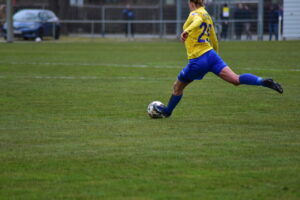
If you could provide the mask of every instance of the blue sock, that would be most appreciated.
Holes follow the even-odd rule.
[[[174,109],[177,105],[181,99],[182,97],[182,95],[178,96],[172,95],[169,101],[168,105],[165,110],[166,113],[171,114]]]
[[[240,74],[239,81],[240,79],[240,84],[253,85],[262,85],[262,80],[264,80],[260,77],[256,76],[252,74],[242,74],[241,76]]]

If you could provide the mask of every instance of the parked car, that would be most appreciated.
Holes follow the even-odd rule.
[[[13,32],[15,37],[20,37],[26,39],[43,39],[44,36],[50,36],[56,38],[54,39],[59,39],[60,35],[60,25],[59,20],[55,14],[52,11],[43,9],[23,9],[14,14],[13,19]],[[7,24],[5,23],[3,27],[3,34],[6,39],[7,28]]]

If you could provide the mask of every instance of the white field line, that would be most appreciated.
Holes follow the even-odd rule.
[[[95,63],[71,63],[53,62],[0,62],[2,64],[19,65],[25,64],[26,65],[46,65],[63,66],[93,66],[110,67],[124,67],[141,68],[145,68],[150,67],[147,65],[142,65],[136,64],[132,65],[126,64],[107,64],[103,63],[99,64]]]
[[[136,77],[128,77],[124,76],[110,77],[89,76],[17,76],[14,78],[21,79],[45,79],[52,80],[50,79],[61,80],[148,80],[152,81],[159,80],[175,80],[176,78],[177,77],[171,78],[155,78],[138,76]],[[0,76],[1,79],[3,79],[11,77],[12,76]]]
[[[287,72],[285,71],[292,72],[299,72],[300,70],[300,69],[281,69],[265,68],[247,68],[237,67],[236,69],[244,70],[253,71],[276,71]]]
[[[116,67],[135,68],[150,68],[167,69],[165,68],[174,69],[180,69],[184,67],[185,66],[167,65],[160,65],[162,66],[157,65],[137,64],[124,64],[104,63],[98,63],[100,64],[94,63],[71,63],[53,62],[0,62],[0,64],[17,65],[23,65],[21,64],[30,65],[40,65],[67,66],[89,66],[108,67]],[[299,72],[300,70],[300,69],[285,69],[265,68],[249,68],[251,67],[246,68],[238,67],[233,68],[235,69],[251,71],[280,71],[285,72],[283,71],[295,72]]]
[[[25,78],[42,79],[54,79],[71,80],[173,80],[175,79],[167,78],[155,78],[138,76],[136,77],[129,77],[123,76],[111,77],[107,77],[89,76],[77,76],[79,77],[73,76],[24,76],[20,77],[19,75],[19,78]]]

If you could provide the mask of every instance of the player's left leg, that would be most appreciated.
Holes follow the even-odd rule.
[[[236,86],[240,85],[239,75],[238,75],[234,72],[227,66],[226,68],[225,66],[219,74],[219,78],[220,77],[224,80],[234,85],[238,85]]]
[[[228,66],[224,68],[223,68],[219,75],[222,79],[228,82],[238,86],[238,85],[242,84],[251,85],[262,85],[262,78],[252,74],[246,74],[238,75],[234,72]]]
[[[276,82],[269,78],[268,79],[264,79],[255,75],[251,74],[246,74],[238,75],[234,72],[227,66],[226,68],[225,66],[219,74],[220,77],[224,80],[235,85],[245,84],[246,85],[254,85],[267,87],[271,89],[275,90],[280,93],[283,93],[283,90],[280,84]]]

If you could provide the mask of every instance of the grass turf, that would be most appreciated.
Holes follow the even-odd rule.
[[[222,200],[243,199],[295,200],[300,198],[300,109],[300,72],[300,41],[270,42],[221,42],[221,56],[237,73],[253,73],[263,77],[272,77],[283,85],[285,92],[281,95],[269,89],[252,86],[231,86],[210,73],[201,81],[196,81],[187,88],[182,100],[170,119],[151,120],[147,115],[146,108],[152,100],[159,100],[167,103],[175,79],[182,66],[186,64],[184,47],[179,42],[169,41],[136,42],[95,40],[91,41],[0,44],[0,199],[206,199],[218,199]]]

